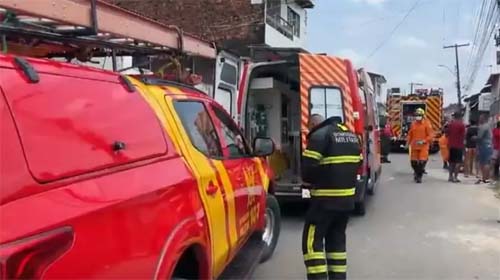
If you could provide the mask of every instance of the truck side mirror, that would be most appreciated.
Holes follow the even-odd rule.
[[[270,155],[274,153],[275,148],[275,144],[271,138],[263,137],[256,137],[253,141],[253,152],[255,156],[261,157],[265,157]]]

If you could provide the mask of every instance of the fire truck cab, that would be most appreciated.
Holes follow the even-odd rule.
[[[369,85],[366,83],[360,90],[358,75],[349,60],[326,55],[310,54],[302,50],[288,49],[267,49],[259,52],[253,60],[239,60],[234,56],[228,56],[226,52],[219,55],[217,65],[216,78],[219,82],[214,92],[214,98],[222,104],[238,120],[248,140],[258,137],[271,137],[276,144],[276,150],[268,159],[275,176],[274,189],[276,196],[281,200],[297,200],[308,199],[307,191],[302,191],[301,164],[301,155],[306,146],[306,141],[309,130],[309,119],[312,114],[319,114],[326,118],[334,116],[340,117],[347,127],[359,135],[363,142],[364,166],[359,170],[356,190],[357,198],[356,209],[359,214],[365,214],[365,194],[373,192],[380,173],[380,159],[375,154],[380,150],[376,130],[377,124],[366,122],[367,108],[372,121],[377,119],[372,109],[375,104],[372,92],[363,88]]]

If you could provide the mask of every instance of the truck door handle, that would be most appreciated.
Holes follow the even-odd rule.
[[[209,195],[213,195],[218,192],[218,187],[213,184],[214,183],[209,183],[209,184],[206,189],[206,193]]]

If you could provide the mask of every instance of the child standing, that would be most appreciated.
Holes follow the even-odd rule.
[[[443,163],[443,167],[444,169],[448,169],[449,152],[448,143],[448,139],[443,129],[442,135],[439,139],[440,154],[441,154],[442,159]]]

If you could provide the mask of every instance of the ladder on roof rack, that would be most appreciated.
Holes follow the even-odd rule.
[[[0,0],[0,43],[4,48],[6,41],[18,48],[32,49],[39,48],[36,56],[64,56],[71,51],[83,48],[92,49],[92,56],[109,56],[111,50],[114,55],[152,55],[180,53],[209,58],[216,58],[216,50],[214,44],[185,33],[177,27],[163,24],[99,0]],[[26,41],[27,37],[30,41]]]

